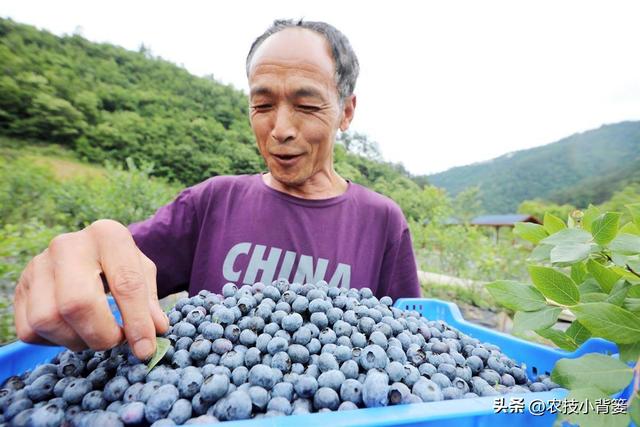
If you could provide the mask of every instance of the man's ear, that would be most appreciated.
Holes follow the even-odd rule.
[[[355,111],[356,103],[356,95],[351,95],[345,99],[342,113],[343,115],[342,120],[340,124],[340,129],[343,133],[349,128],[350,124],[353,119]]]

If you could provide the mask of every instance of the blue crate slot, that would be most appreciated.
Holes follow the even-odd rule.
[[[494,397],[480,397],[476,398],[379,408],[363,409],[341,412],[301,415],[223,423],[229,427],[277,427],[321,426],[325,427],[370,426],[432,426],[481,427],[552,426],[556,416],[547,412],[541,416],[526,411],[520,414],[494,413]],[[434,299],[399,299],[394,305],[399,308],[418,311],[430,320],[442,320],[462,332],[480,340],[499,346],[504,353],[518,362],[526,365],[527,375],[533,376],[550,372],[559,358],[575,358],[587,353],[617,354],[618,350],[616,345],[606,340],[595,338],[590,339],[573,353],[530,342],[465,321],[458,308],[455,304]],[[0,383],[10,376],[18,374],[49,360],[63,348],[32,345],[18,342],[0,348]],[[545,401],[565,398],[567,390],[557,389],[548,392],[523,394],[526,409],[530,401],[537,399]],[[121,320],[115,304],[110,298],[109,303],[117,318]],[[507,401],[511,395],[504,395]]]

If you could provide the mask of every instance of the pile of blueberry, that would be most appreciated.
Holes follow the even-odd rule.
[[[464,335],[441,321],[430,321],[414,311],[406,311],[393,307],[390,297],[376,298],[370,289],[345,289],[329,286],[324,282],[303,285],[279,280],[268,286],[260,283],[238,287],[231,283],[224,285],[221,296],[204,290],[194,297],[180,299],[168,314],[171,326],[166,336],[172,343],[161,362],[148,373],[146,365],[135,358],[125,344],[108,351],[61,352],[52,361],[22,375],[9,378],[0,389],[0,426],[168,426],[384,406],[515,393],[544,391],[558,387],[545,375],[532,382],[523,368],[502,353],[498,347]]]

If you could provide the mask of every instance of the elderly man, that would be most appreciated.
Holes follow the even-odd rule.
[[[43,253],[35,257],[24,270],[16,290],[15,315],[17,334],[23,341],[61,344],[75,350],[86,348],[103,349],[112,347],[126,338],[139,358],[147,358],[155,351],[155,334],[167,331],[168,321],[158,303],[158,298],[183,289],[192,294],[204,289],[219,292],[224,283],[270,282],[279,278],[302,283],[323,280],[340,287],[370,287],[377,296],[416,297],[420,294],[409,229],[400,208],[391,200],[339,176],[333,168],[333,147],[338,129],[346,131],[354,115],[357,100],[353,93],[358,73],[358,61],[346,37],[329,24],[318,22],[277,21],[252,44],[245,64],[250,87],[250,120],[258,146],[270,172],[251,176],[215,177],[183,191],[173,202],[159,209],[152,218],[126,227],[114,221],[100,220],[81,231],[57,236]],[[116,324],[105,301],[105,289],[112,293],[123,316],[124,330]]]

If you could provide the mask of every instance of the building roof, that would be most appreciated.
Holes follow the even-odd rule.
[[[500,215],[485,215],[474,217],[470,222],[471,225],[500,227],[505,226],[513,227],[518,222],[529,222],[538,224],[542,224],[536,217],[526,214],[506,214]],[[441,224],[448,225],[458,225],[462,223],[462,221],[454,217],[450,217],[443,220]],[[425,219],[424,223],[428,224],[430,220]]]
[[[486,215],[478,216],[472,219],[470,223],[474,225],[493,226],[514,226],[518,222],[530,222],[540,224],[540,221],[531,215],[523,214],[506,214],[502,215]]]

